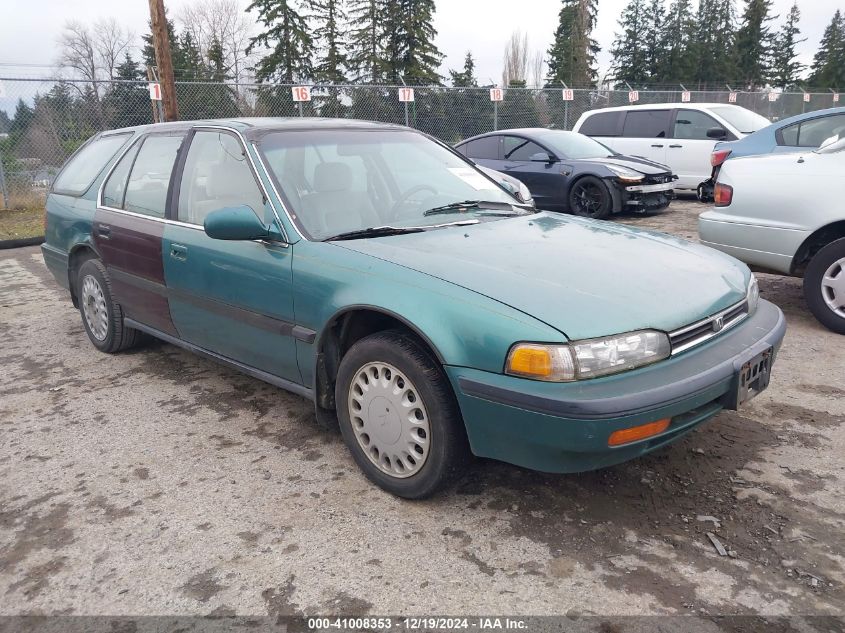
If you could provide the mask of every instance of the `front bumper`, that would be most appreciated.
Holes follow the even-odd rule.
[[[580,472],[616,464],[644,454],[674,441],[724,408],[735,393],[737,372],[743,364],[769,347],[779,350],[786,328],[782,311],[771,303],[761,300],[756,311],[741,324],[706,343],[653,365],[626,373],[587,381],[568,383],[546,383],[459,367],[446,367],[460,405],[472,449],[475,454],[546,472]],[[608,447],[608,438],[614,431],[654,421],[671,417],[671,424],[663,433],[647,439],[617,447]]]

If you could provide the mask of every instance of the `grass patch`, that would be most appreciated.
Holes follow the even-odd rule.
[[[22,239],[34,237],[43,236],[44,232],[44,226],[43,222],[44,214],[44,210],[42,206],[35,208],[30,208],[10,210],[4,210],[0,209],[0,240],[5,240]]]

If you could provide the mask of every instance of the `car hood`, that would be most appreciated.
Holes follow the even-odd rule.
[[[601,165],[613,165],[637,171],[647,175],[653,175],[670,173],[671,169],[667,166],[644,158],[620,155],[603,158],[599,158],[583,159],[578,162],[584,162]]]
[[[403,235],[338,242],[337,245],[445,280],[501,302],[545,322],[574,340],[649,328],[670,331],[708,316],[744,299],[750,273],[744,264],[720,252],[673,237],[609,223],[546,212],[467,226],[456,226]]]

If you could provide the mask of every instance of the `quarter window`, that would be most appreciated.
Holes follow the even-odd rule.
[[[490,136],[471,141],[461,146],[460,151],[470,158],[475,159],[498,160],[499,154],[500,136]]]
[[[676,117],[673,138],[678,139],[701,140],[714,140],[707,137],[707,131],[712,128],[725,128],[708,114],[699,111],[691,110],[678,110]]]
[[[536,143],[523,138],[511,136],[505,136],[503,143],[503,152],[504,160],[515,161],[530,161],[534,155],[540,153],[547,154],[549,153]]]
[[[781,130],[779,145],[813,148],[819,147],[826,139],[835,136],[841,138],[845,137],[845,113],[807,120],[786,127]]]
[[[102,205],[118,209],[123,209],[127,180],[140,144],[137,144],[127,152],[126,152],[112,172],[103,188]]]
[[[670,110],[627,110],[623,131],[623,137],[644,138],[666,138],[669,125]]]
[[[87,144],[74,155],[62,170],[54,182],[53,191],[61,194],[80,195],[87,191],[96,177],[106,165],[131,136],[131,133],[103,136]]]
[[[155,135],[146,138],[137,155],[129,177],[124,198],[124,209],[136,213],[160,218],[164,218],[171,174],[178,150],[183,140],[182,136],[165,136]]]
[[[196,132],[188,150],[178,199],[177,220],[188,223],[202,225],[207,215],[214,210],[229,207],[249,206],[259,218],[263,218],[264,199],[249,165],[242,145],[233,135],[225,132],[202,130]]]

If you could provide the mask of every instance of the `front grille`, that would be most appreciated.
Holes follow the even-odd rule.
[[[653,184],[661,184],[666,183],[673,182],[675,178],[670,172],[666,174],[662,174],[646,176],[642,183],[648,185]]]
[[[744,300],[729,308],[704,319],[669,333],[673,355],[682,352],[706,341],[736,325],[748,316],[748,302]]]

